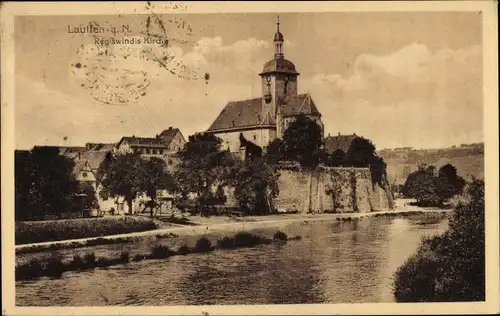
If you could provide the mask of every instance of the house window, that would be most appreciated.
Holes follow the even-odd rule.
[[[253,140],[256,140],[257,136],[256,138],[256,135],[253,135]]]
[[[86,178],[88,176],[87,173],[88,172],[83,172],[82,175],[82,177]]]
[[[151,150],[150,149],[146,149],[146,153],[149,154],[151,153]]]
[[[168,163],[169,166],[172,165],[172,159],[171,161],[169,158]]]

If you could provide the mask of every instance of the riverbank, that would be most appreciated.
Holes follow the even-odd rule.
[[[415,207],[402,206],[397,207],[395,211],[382,211],[366,213],[311,214],[276,214],[265,216],[253,216],[237,218],[219,216],[206,218],[193,216],[190,220],[197,225],[169,227],[141,232],[86,238],[18,245],[15,246],[16,254],[31,253],[63,249],[81,248],[90,246],[136,242],[146,239],[154,239],[173,238],[181,236],[201,236],[210,233],[215,233],[220,232],[229,233],[241,231],[249,231],[261,229],[278,229],[295,222],[324,221],[346,221],[371,217],[401,217],[410,216],[415,214],[438,213],[447,213],[452,210],[430,209],[426,209]]]
[[[217,240],[216,246],[213,246],[211,241],[205,237],[198,238],[193,248],[185,244],[179,246],[176,250],[164,245],[156,245],[151,248],[151,252],[146,254],[137,254],[131,258],[130,253],[126,251],[122,251],[118,257],[96,257],[95,252],[88,252],[83,257],[77,254],[73,256],[72,261],[66,262],[61,257],[54,255],[48,259],[45,263],[37,258],[32,258],[29,262],[17,265],[15,271],[16,280],[30,280],[42,277],[61,277],[64,272],[73,271],[81,271],[91,269],[108,267],[120,264],[126,264],[130,261],[138,261],[160,259],[165,259],[174,256],[194,254],[211,252],[217,249],[224,250],[253,247],[258,245],[267,244],[274,242],[286,242],[290,240],[302,239],[300,236],[289,238],[284,232],[278,231],[271,238],[253,234],[246,232],[239,232],[231,237],[227,236]]]

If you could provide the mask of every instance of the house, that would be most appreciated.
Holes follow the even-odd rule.
[[[262,89],[262,96],[258,98],[229,102],[210,126],[206,132],[213,134],[222,140],[222,148],[231,152],[239,152],[241,145],[240,139],[243,138],[264,149],[272,141],[277,138],[282,138],[284,132],[291,122],[300,114],[305,115],[317,123],[323,133],[324,127],[321,119],[321,115],[309,93],[298,94],[298,78],[299,74],[292,62],[284,58],[283,48],[284,38],[279,28],[280,24],[278,20],[277,30],[274,36],[274,43],[275,49],[274,58],[264,64],[263,71],[259,73]]]
[[[324,147],[325,151],[331,154],[337,150],[341,150],[345,155],[347,153],[352,143],[355,139],[360,138],[360,137],[355,134],[349,135],[341,135],[339,132],[338,136],[332,136],[328,135],[328,136],[324,138]]]

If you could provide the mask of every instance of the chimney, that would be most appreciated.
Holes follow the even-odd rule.
[[[328,133],[328,137],[331,137],[330,133]]]
[[[172,126],[169,126],[169,130],[172,130]]]
[[[339,131],[338,136],[341,136],[341,133]]]

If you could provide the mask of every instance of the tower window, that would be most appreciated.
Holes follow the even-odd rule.
[[[256,140],[257,136],[256,138],[256,135],[253,135],[253,139]]]

